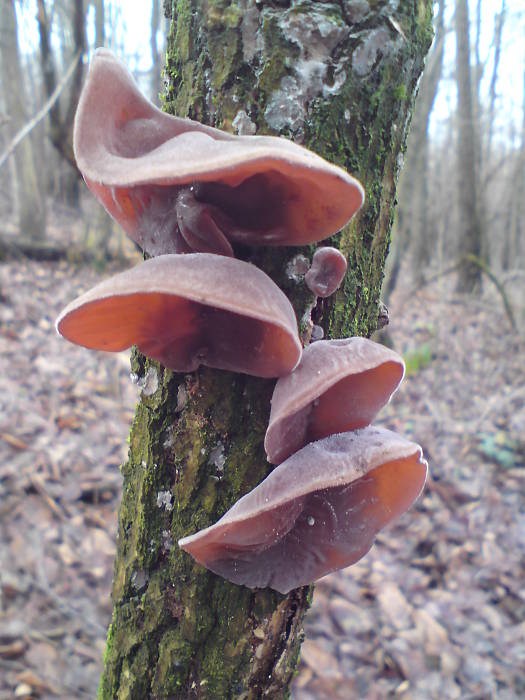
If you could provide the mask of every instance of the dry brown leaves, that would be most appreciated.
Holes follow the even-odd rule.
[[[29,697],[93,698],[96,692],[106,630],[110,615],[110,590],[116,528],[116,514],[121,486],[119,467],[127,452],[126,440],[137,394],[130,382],[128,356],[108,356],[67,345],[54,331],[54,321],[60,309],[79,292],[93,285],[101,276],[93,271],[68,265],[28,263],[17,261],[0,266],[0,291],[2,295],[0,323],[0,524],[0,698]]]
[[[307,641],[293,695],[295,700],[355,699],[445,700],[514,700],[525,697],[525,369],[525,291],[522,277],[520,286],[510,285],[522,331],[513,336],[498,297],[489,290],[480,301],[456,298],[445,279],[415,294],[399,290],[392,302],[390,333],[396,349],[409,357],[418,368],[408,376],[389,406],[382,412],[379,422],[421,443],[431,468],[431,479],[420,502],[393,527],[381,534],[371,552],[358,564],[321,581],[316,588],[313,607],[306,626]]]
[[[379,421],[423,444],[433,477],[418,505],[379,538],[371,553],[355,566],[319,582],[308,621],[300,671],[294,685],[294,700],[399,698],[403,700],[518,698],[525,696],[524,486],[525,384],[525,339],[511,333],[498,299],[489,293],[477,301],[454,298],[442,280],[416,294],[398,292],[392,304],[390,330],[397,350],[410,354],[416,366]],[[130,382],[127,356],[93,353],[70,345],[56,336],[52,323],[61,307],[101,277],[92,270],[69,265],[12,262],[0,266],[0,698],[93,698],[96,692],[110,609],[109,597],[120,486],[119,465],[127,455],[127,437],[138,390]],[[523,329],[523,286],[515,311]],[[508,287],[518,295],[520,278]]]

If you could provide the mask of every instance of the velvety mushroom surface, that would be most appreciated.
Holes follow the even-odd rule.
[[[161,112],[141,94],[128,70],[106,49],[97,49],[79,102],[74,129],[74,148],[77,164],[87,184],[108,211],[124,228],[129,235],[151,255],[195,251],[229,254],[222,238],[257,245],[302,245],[325,238],[343,227],[361,206],[364,196],[361,184],[342,169],[288,140],[267,136],[235,136],[190,120],[178,118]],[[181,204],[178,196],[182,188],[189,193]],[[210,206],[208,218],[202,214],[202,205]],[[194,207],[198,213],[191,217],[187,207]],[[193,246],[209,238],[204,248]],[[179,227],[181,218],[185,219],[185,226]]]
[[[289,373],[299,361],[302,349],[298,336],[296,319],[292,306],[284,294],[268,276],[253,265],[235,259],[211,254],[200,253],[183,255],[166,255],[146,261],[101,283],[69,304],[61,313],[56,324],[58,332],[70,341],[88,348],[109,351],[120,351],[136,344],[145,355],[158,360],[167,367],[180,372],[193,371],[202,365],[265,377],[276,377]]]
[[[404,376],[404,362],[398,354],[382,345],[365,338],[355,337],[345,339],[316,341],[305,349],[300,363],[292,373],[278,380],[273,394],[269,424],[265,438],[265,449],[270,462],[278,464],[307,443],[337,433],[364,427],[370,424],[378,412],[390,399]]]
[[[347,268],[346,258],[338,249],[328,246],[319,248],[315,251],[310,269],[305,274],[305,282],[309,289],[316,295],[320,297],[325,298],[333,294],[339,287],[344,278]]]
[[[390,431],[370,426],[361,430],[334,435],[308,445],[281,464],[252,491],[243,497],[214,525],[179,541],[179,546],[192,555],[197,562],[234,583],[254,587],[270,587],[284,594],[299,586],[309,584],[328,573],[355,563],[369,551],[379,530],[396,519],[407,510],[420,494],[426,480],[427,466],[419,446]]]

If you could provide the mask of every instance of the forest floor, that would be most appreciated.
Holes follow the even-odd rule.
[[[400,287],[391,301],[389,333],[396,349],[406,357],[409,369],[403,385],[377,421],[421,443],[431,468],[431,478],[419,503],[393,527],[381,534],[371,552],[360,563],[319,582],[307,620],[300,670],[294,684],[294,700],[380,700],[392,697],[401,700],[513,700],[525,697],[525,342],[525,277],[517,273],[505,282],[521,331],[513,332],[498,295],[488,286],[481,298],[460,298],[452,292],[452,278],[439,278],[418,291]],[[0,698],[93,698],[96,693],[110,613],[110,591],[121,480],[119,466],[126,457],[128,432],[139,390],[130,382],[128,354],[104,355],[65,344],[54,332],[54,318],[67,302],[111,272],[65,262],[44,263],[20,259],[0,263]]]

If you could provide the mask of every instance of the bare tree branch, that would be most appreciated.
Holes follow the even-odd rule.
[[[71,78],[79,61],[81,56],[80,50],[75,56],[67,71],[57,85],[54,91],[44,105],[39,111],[16,135],[11,141],[4,152],[0,157],[0,169],[16,148],[22,141],[48,113],[56,102],[68,82]]]

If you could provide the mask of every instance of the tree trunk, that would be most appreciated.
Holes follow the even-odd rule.
[[[482,121],[481,84],[484,75],[485,65],[481,58],[481,32],[482,0],[477,0],[476,4],[474,50],[474,62],[471,74],[473,125],[474,132],[475,154],[476,170],[479,185],[480,174],[483,168]],[[469,39],[470,37],[470,22],[467,16],[467,24],[469,27]]]
[[[385,281],[384,294],[386,303],[395,286],[400,269],[401,260],[409,245],[411,250],[413,275],[416,283],[420,282],[431,259],[435,246],[435,226],[428,214],[429,203],[428,198],[429,123],[441,75],[444,49],[445,29],[444,21],[445,1],[440,0],[438,14],[436,20],[436,35],[432,50],[428,57],[424,73],[421,79],[409,136],[407,146],[407,154],[400,182],[400,190],[397,224],[395,231],[394,248],[389,273]]]
[[[428,193],[429,163],[429,123],[440,80],[443,60],[445,31],[444,23],[445,1],[440,0],[437,21],[435,49],[432,54],[432,58],[422,78],[419,98],[416,103],[415,114],[415,124],[410,136],[415,132],[415,139],[408,145],[414,149],[416,163],[414,169],[413,194],[412,198],[413,210],[413,242],[412,255],[413,271],[416,282],[422,281],[424,272],[430,263],[435,249],[436,225],[428,211],[430,205]]]
[[[508,187],[508,196],[506,209],[505,224],[503,232],[502,270],[519,269],[523,266],[523,250],[525,246],[523,242],[523,220],[525,216],[525,71],[523,77],[522,117],[520,146],[516,158],[515,166],[511,170],[510,181]]]
[[[79,207],[79,184],[81,177],[76,166],[73,150],[72,138],[74,117],[82,85],[83,69],[83,63],[81,59],[77,64],[68,93],[67,103],[63,110],[63,100],[58,100],[49,112],[49,136],[52,144],[63,160],[67,165],[67,170],[61,179],[60,186],[61,195],[66,203],[75,208]],[[42,72],[46,95],[49,98],[55,89],[57,83],[54,57],[51,46],[51,23],[44,0],[37,0],[37,17],[39,30],[40,48]],[[71,48],[63,46],[63,52],[71,60],[78,52],[83,53],[85,46],[84,15],[83,0],[72,0],[71,11],[67,16],[71,18],[71,25],[72,44]]]
[[[7,131],[12,139],[28,120],[25,104],[23,72],[20,59],[17,36],[17,24],[14,0],[4,0],[0,5],[0,48],[1,82],[3,87],[8,118]],[[27,238],[40,239],[45,236],[45,224],[46,216],[44,185],[37,175],[38,169],[31,138],[26,138],[18,146],[14,153],[16,180],[16,200],[20,233]]]
[[[494,128],[495,108],[497,93],[498,72],[500,63],[503,29],[505,21],[506,9],[506,0],[502,0],[501,10],[496,16],[495,21],[494,38],[492,43],[494,47],[494,58],[489,90],[489,104],[487,130],[487,143],[484,161],[490,168],[490,163],[492,152],[492,145],[494,134]]]
[[[93,4],[95,11],[95,46],[96,48],[105,46],[105,9],[104,0],[93,0],[92,4]]]
[[[160,0],[152,0],[151,6],[150,29],[150,44],[152,65],[151,74],[151,99],[157,106],[159,103],[159,97],[161,86],[161,57],[158,46],[157,37],[159,31],[161,11],[160,4]]]
[[[270,589],[254,590],[232,584],[202,568],[176,546],[179,538],[215,522],[238,498],[259,483],[270,471],[262,446],[274,382],[205,368],[188,376],[175,374],[134,352],[131,371],[143,378],[148,370],[151,390],[139,403],[132,428],[128,463],[123,466],[124,490],[119,519],[119,538],[113,590],[114,608],[100,689],[101,698],[210,698],[287,698],[300,650],[303,617],[311,601],[312,587],[303,587],[284,596]],[[307,2],[293,8],[242,0],[217,3],[201,0],[174,0],[167,54],[169,89],[165,104],[168,111],[229,130],[288,135],[354,173],[365,185],[368,202],[351,224],[329,241],[348,255],[349,269],[342,290],[313,308],[312,316],[329,337],[370,334],[377,326],[379,296],[393,212],[398,159],[405,140],[414,92],[431,38],[432,1],[405,0],[394,18],[389,4],[329,5]],[[288,264],[298,253],[310,255],[313,249],[263,248],[246,250],[245,257],[265,270],[289,296],[304,329],[314,298],[285,272]]]
[[[470,69],[470,50],[468,8],[467,0],[456,0],[456,68],[458,92],[458,164],[457,168],[458,178],[459,216],[460,229],[459,252],[461,256],[473,255],[479,259],[482,254],[482,232],[478,206],[476,155],[475,150],[476,139],[474,127]],[[482,268],[465,258],[460,268],[456,291],[469,293],[480,287]]]

